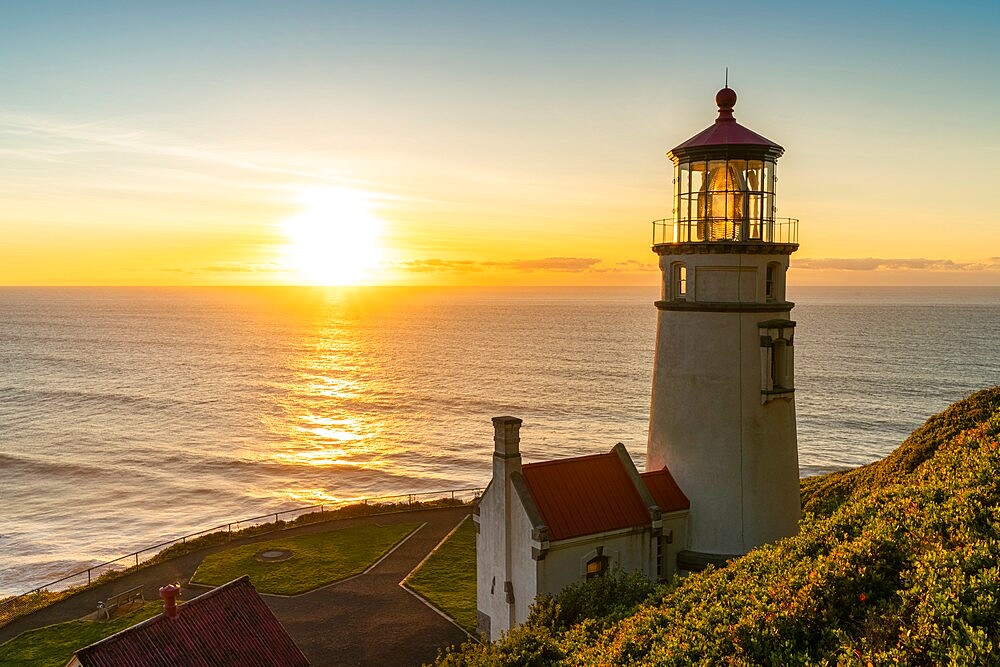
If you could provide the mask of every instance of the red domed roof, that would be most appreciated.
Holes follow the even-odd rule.
[[[748,147],[757,146],[767,149],[779,156],[783,153],[783,147],[737,123],[733,115],[733,111],[737,98],[736,92],[726,86],[716,94],[716,102],[719,107],[719,115],[714,124],[671,150],[668,154],[674,159],[676,153],[702,148],[732,145]]]

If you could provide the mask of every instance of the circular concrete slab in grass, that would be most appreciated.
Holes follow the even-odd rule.
[[[291,550],[283,549],[271,549],[259,552],[255,556],[256,560],[266,563],[274,563],[284,561],[289,559],[293,556],[293,552]]]

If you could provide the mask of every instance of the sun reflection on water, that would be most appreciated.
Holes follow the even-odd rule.
[[[274,320],[281,322],[285,341],[276,349],[281,374],[272,377],[267,388],[268,403],[258,417],[267,435],[256,452],[255,462],[272,464],[247,492],[260,499],[289,506],[340,502],[352,499],[466,486],[466,479],[449,467],[463,456],[470,440],[451,427],[455,402],[479,401],[480,383],[459,381],[445,404],[433,404],[434,387],[453,386],[456,372],[465,373],[469,364],[443,365],[440,359],[474,359],[482,340],[442,339],[428,306],[438,307],[438,294],[389,288],[309,288],[286,295],[287,303],[275,301]],[[427,421],[429,410],[445,417]],[[447,353],[427,354],[443,346]]]
[[[330,493],[327,489],[315,487],[316,488],[307,488],[285,489],[281,490],[281,496],[297,505],[303,506],[310,504],[320,504],[334,506],[346,505],[358,501],[362,501],[362,496],[340,496]]]
[[[386,449],[381,439],[382,423],[377,414],[367,408],[370,397],[379,389],[380,359],[369,348],[363,321],[344,315],[345,305],[341,292],[335,292],[319,307],[309,327],[302,332],[300,345],[295,346],[296,354],[288,360],[287,367],[290,372],[282,387],[279,401],[282,415],[269,424],[280,442],[271,452],[271,460],[301,470],[279,488],[270,490],[287,501],[297,503],[342,503],[358,497],[357,487],[371,476],[384,475],[391,462],[385,459]]]

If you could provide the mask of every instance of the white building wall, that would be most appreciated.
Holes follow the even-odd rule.
[[[662,534],[663,544],[661,556],[662,560],[660,579],[668,582],[677,572],[677,556],[679,552],[687,548],[687,529],[689,512],[686,510],[662,515]]]
[[[529,611],[539,591],[538,586],[539,561],[532,559],[532,524],[519,497],[514,493],[515,501],[512,505],[511,530],[512,579],[514,592],[514,625],[520,624],[527,620]]]
[[[697,552],[722,555],[741,554],[756,546],[796,532],[799,513],[799,481],[793,395],[763,401],[761,389],[760,321],[789,318],[790,304],[784,303],[783,276],[775,294],[774,308],[739,313],[740,304],[765,304],[764,279],[767,263],[778,263],[782,275],[788,263],[788,255],[708,253],[660,256],[667,282],[677,261],[686,264],[689,284],[685,301],[703,309],[663,309],[659,310],[646,468],[651,471],[666,465],[691,502],[687,549]],[[663,293],[672,294],[669,283]]]
[[[609,568],[621,569],[627,572],[640,571],[652,580],[656,580],[656,544],[651,528],[647,526],[639,529],[597,534],[569,540],[553,542],[544,560],[539,562],[538,592],[555,595],[569,584],[586,580],[586,563],[596,557],[598,548],[602,547],[602,554],[609,558]]]
[[[502,482],[491,482],[479,500],[478,516],[474,516],[478,526],[476,538],[477,564],[477,607],[480,631],[492,635],[509,629],[506,620],[509,616],[504,589],[506,577],[505,565],[504,492],[503,486]]]

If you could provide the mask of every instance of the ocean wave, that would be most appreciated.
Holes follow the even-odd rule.
[[[28,475],[34,478],[69,480],[85,478],[89,479],[112,474],[106,468],[98,464],[89,464],[64,458],[54,459],[47,459],[21,455],[0,453],[0,469],[7,480],[16,475]]]

